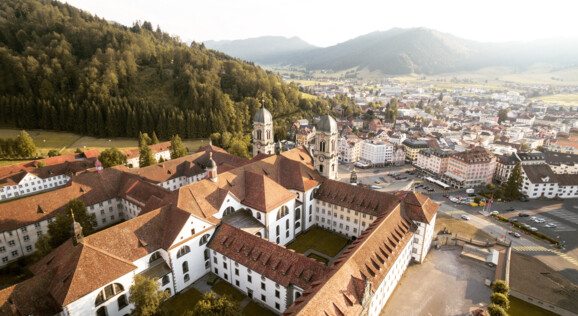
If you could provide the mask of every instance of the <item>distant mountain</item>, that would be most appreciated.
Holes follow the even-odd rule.
[[[209,41],[203,42],[207,48],[220,51],[232,56],[245,60],[265,64],[275,63],[279,60],[287,57],[296,53],[301,53],[313,50],[319,47],[312,45],[297,37],[288,38],[280,36],[266,36],[241,40]]]
[[[267,43],[262,41],[260,45],[252,44],[251,40],[235,41],[223,51],[233,56],[263,64],[277,64],[299,66],[312,70],[330,69],[336,71],[350,69],[378,71],[384,74],[396,75],[413,73],[434,74],[449,72],[475,70],[485,67],[498,66],[514,66],[521,70],[535,63],[545,63],[555,65],[561,68],[570,67],[578,65],[578,40],[545,40],[529,42],[483,43],[459,38],[452,35],[425,28],[417,28],[407,29],[395,28],[387,31],[373,32],[327,48],[315,48],[310,46],[300,49],[279,49],[263,50]],[[232,47],[245,47],[243,56],[233,52]],[[252,47],[255,53],[251,53],[247,46]],[[220,50],[215,45],[213,49]]]

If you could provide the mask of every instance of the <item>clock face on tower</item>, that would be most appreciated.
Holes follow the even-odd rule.
[[[260,149],[261,148],[261,144],[257,144],[257,148]]]
[[[324,161],[325,157],[322,155],[319,156],[319,161],[322,162]]]

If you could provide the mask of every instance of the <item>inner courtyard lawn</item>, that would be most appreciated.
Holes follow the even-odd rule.
[[[347,244],[348,240],[347,238],[326,230],[317,226],[314,226],[308,231],[298,236],[295,241],[285,246],[289,249],[292,249],[299,253],[305,253],[307,250],[312,249],[332,257],[336,256]]]

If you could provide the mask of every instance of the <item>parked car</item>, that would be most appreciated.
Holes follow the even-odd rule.
[[[427,191],[432,192],[436,190],[432,188],[428,188]]]
[[[500,213],[497,211],[494,211],[490,212],[490,215],[497,215]]]
[[[469,203],[471,205],[469,206],[476,207],[479,205],[477,203],[473,202]]]
[[[517,238],[520,238],[521,236],[518,232],[510,231],[507,233]]]
[[[538,231],[539,230],[535,227],[531,227],[530,225],[529,230],[530,230],[534,232]]]
[[[523,202],[527,202],[530,200],[525,196],[524,196],[520,198],[520,201]]]
[[[461,214],[461,218],[464,220],[470,220],[470,217],[467,215],[463,214],[462,216]]]
[[[549,224],[545,224],[544,226],[549,228],[553,228],[557,227],[557,225],[553,223],[547,223]]]
[[[516,218],[512,218],[508,220],[511,222],[518,222],[518,219]]]
[[[521,213],[518,214],[519,217],[529,217],[529,214],[521,212]]]
[[[449,198],[449,195],[447,194],[443,194],[443,197],[448,198]]]

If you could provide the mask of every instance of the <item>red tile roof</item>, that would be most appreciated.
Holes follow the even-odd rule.
[[[289,191],[266,176],[264,175],[260,175],[249,171],[245,173],[245,188],[250,188],[250,190],[246,190],[245,198],[242,202],[243,204],[264,212],[268,212],[291,200],[296,198],[296,194]]]
[[[50,285],[46,289],[60,306],[64,306],[130,272],[137,268],[132,262],[161,248],[168,250],[189,217],[188,213],[170,206],[163,207],[84,238],[83,242],[75,246],[70,239],[31,267],[30,270],[37,276],[50,275]]]
[[[345,207],[360,212],[375,216],[382,215],[386,212],[392,210],[394,206],[400,202],[399,198],[392,194],[378,191],[363,187],[357,186],[353,186],[349,184],[335,180],[325,179],[315,193],[315,198],[332,204]]]
[[[439,209],[440,205],[435,202],[428,197],[418,192],[406,191],[401,191],[394,194],[402,200],[402,208],[404,212],[406,212],[411,219],[424,223],[428,223],[429,224]]]
[[[374,292],[382,282],[401,252],[414,235],[415,227],[403,213],[400,207],[397,207],[385,215],[378,217],[359,238],[344,251],[331,267],[331,272],[323,279],[315,283],[285,311],[283,315],[359,315],[363,309],[362,302],[366,285],[370,285]]]
[[[170,142],[163,142],[158,144],[154,144],[149,146],[151,150],[153,155],[160,152],[169,151],[170,149]],[[131,149],[127,149],[122,151],[122,153],[126,155],[127,159],[138,158],[140,155],[140,149],[138,148],[135,148]]]
[[[0,315],[7,316],[36,315],[43,316],[54,315],[60,312],[62,309],[56,301],[55,301],[47,290],[49,287],[55,271],[36,276],[15,285],[9,287],[0,291]]]
[[[242,265],[286,287],[293,284],[305,289],[314,283],[322,279],[329,269],[327,266],[303,255],[299,254],[261,238],[243,231],[223,222],[219,227],[208,245],[208,247],[228,257]]]

